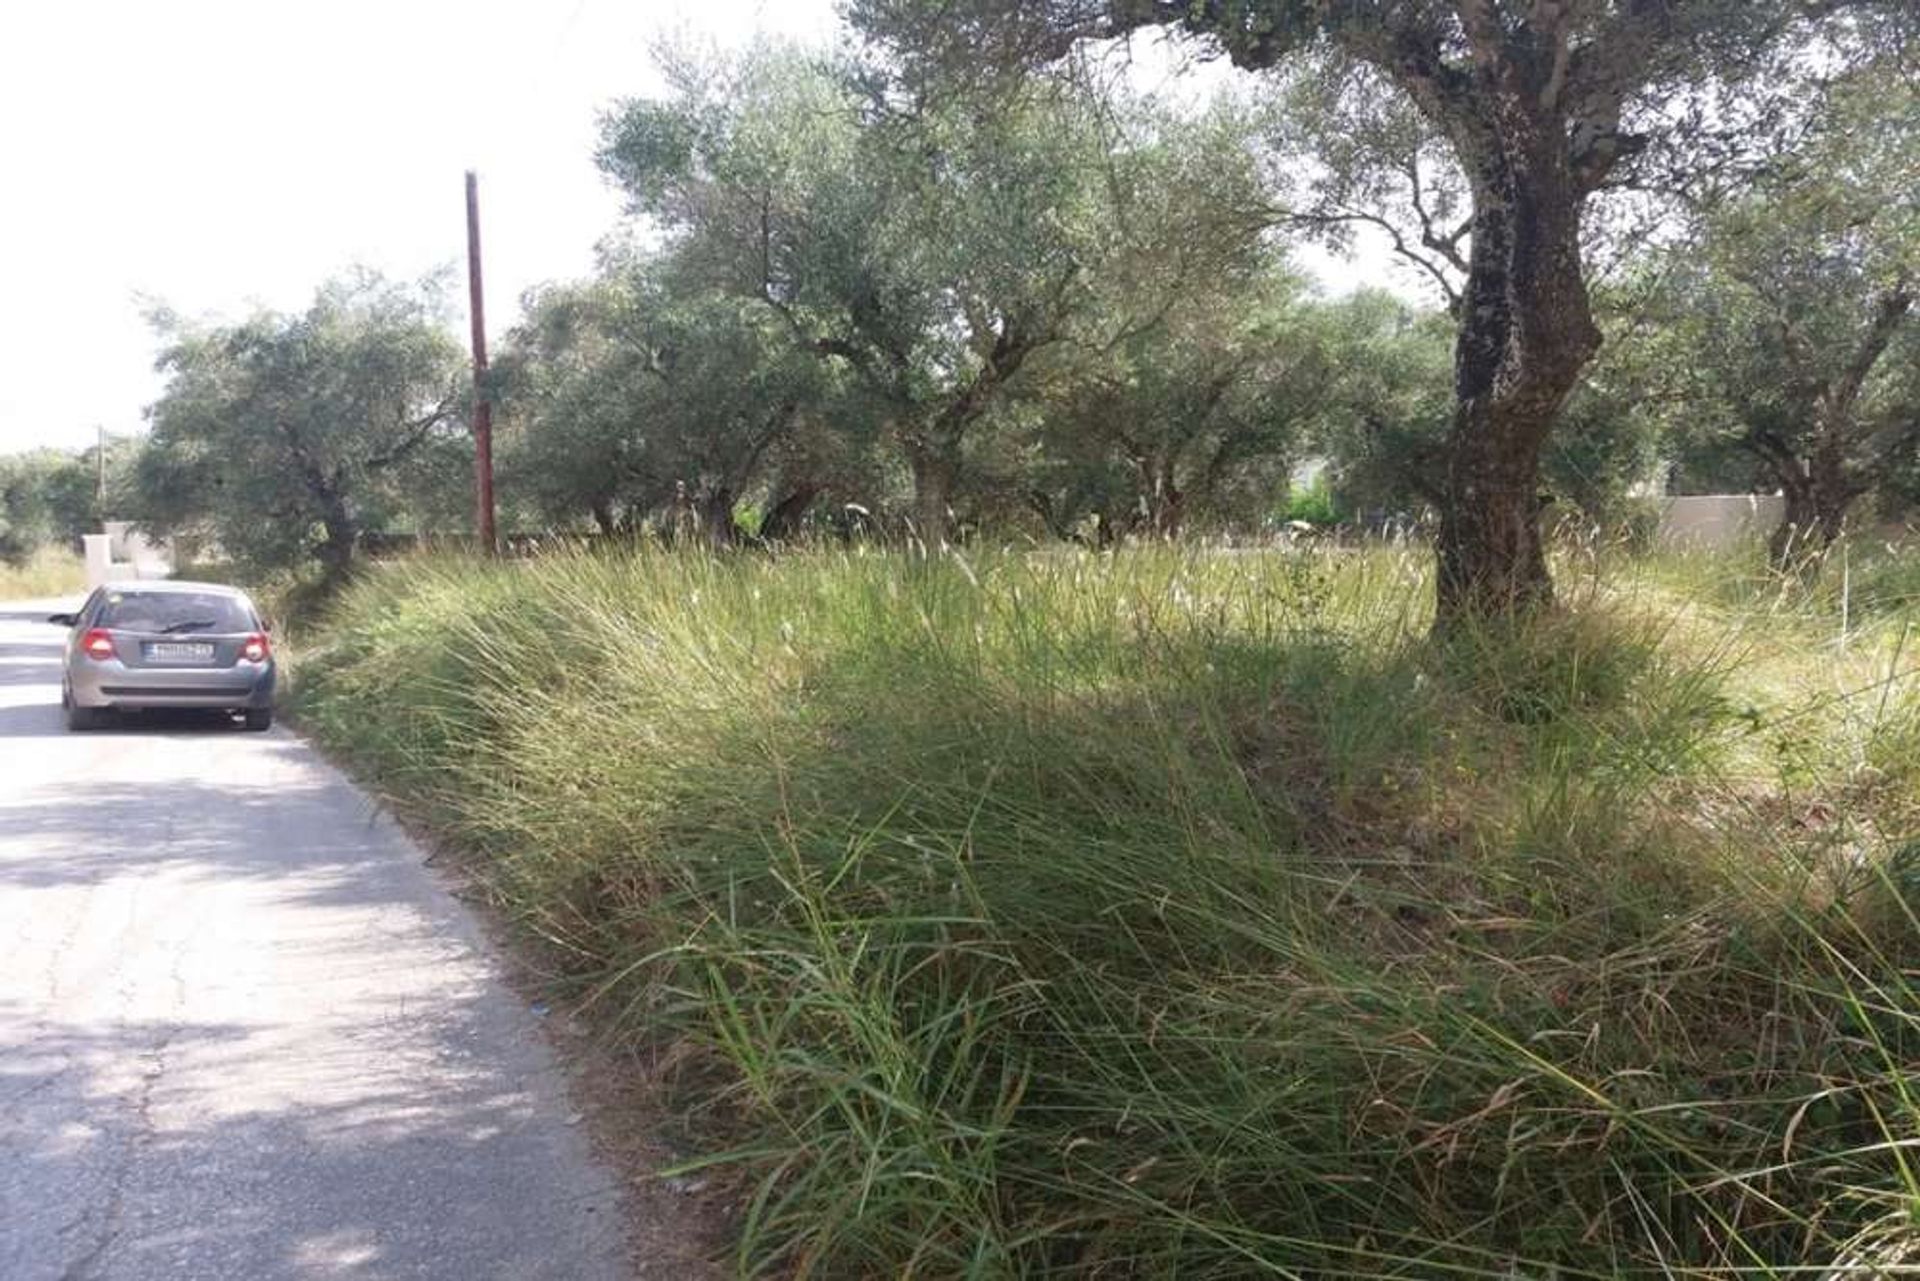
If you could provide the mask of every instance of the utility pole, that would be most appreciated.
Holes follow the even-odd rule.
[[[96,507],[98,519],[104,521],[106,512],[106,439],[103,424],[96,424],[97,485],[96,498]]]
[[[465,180],[472,353],[475,396],[474,418],[476,527],[483,553],[489,556],[497,555],[492,447],[492,422],[484,314],[477,181],[476,171],[467,170]]]

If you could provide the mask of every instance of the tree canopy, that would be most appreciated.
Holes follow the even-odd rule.
[[[609,120],[601,162],[643,211],[667,229],[676,279],[755,307],[796,346],[857,382],[912,476],[914,522],[929,540],[945,537],[969,456],[1036,356],[1070,345],[1115,344],[1158,319],[1182,294],[1258,268],[1261,193],[1249,158],[1224,121],[1158,121],[1135,104],[1099,100],[1035,83],[986,102],[918,97],[788,49],[766,47],[735,61],[672,64],[673,95],[629,103]]]
[[[1410,193],[1424,146],[1414,115],[1457,165],[1469,209],[1463,232],[1437,209],[1419,244],[1445,267],[1466,268],[1455,292],[1454,411],[1446,446],[1437,582],[1439,622],[1532,610],[1552,599],[1539,521],[1539,467],[1549,433],[1602,340],[1588,293],[1584,215],[1595,194],[1657,175],[1668,188],[1728,172],[1766,144],[1804,98],[1796,92],[1822,60],[1844,60],[1872,42],[1875,18],[1902,21],[1904,6],[1842,0],[1679,0],[1578,3],[1562,0],[1433,0],[1388,4],[1327,4],[1305,0],[851,0],[852,18],[930,78],[1059,58],[1079,43],[1158,26],[1184,31],[1248,70],[1265,70],[1307,59],[1331,59],[1336,103],[1391,85],[1411,111],[1360,113],[1359,154],[1334,158],[1331,198],[1379,202],[1364,177],[1409,161]]]
[[[1834,89],[1831,110],[1750,190],[1709,215],[1700,244],[1667,256],[1657,337],[1662,362],[1655,383],[1675,411],[1673,440],[1682,459],[1735,452],[1747,460],[1754,480],[1787,498],[1787,519],[1774,542],[1775,558],[1785,561],[1795,549],[1819,550],[1838,537],[1856,500],[1911,469],[1920,443],[1920,327],[1914,320],[1916,291],[1920,289],[1920,93],[1897,67],[1881,66],[1849,78]]]
[[[1094,541],[1271,528],[1288,513],[1293,480],[1309,467],[1338,511],[1362,525],[1417,525],[1434,536],[1440,625],[1550,605],[1543,530],[1568,511],[1586,525],[1617,523],[1661,472],[1783,491],[1800,544],[1834,536],[1861,495],[1920,500],[1913,298],[1916,116],[1905,8],[1859,0],[1456,0],[1335,6],[1294,0],[853,0],[848,9],[872,43],[830,54],[770,41],[730,54],[663,51],[663,90],[605,116],[596,160],[633,215],[591,276],[532,290],[482,393],[502,408],[502,498],[510,521],[623,536],[649,527],[712,545],[791,539],[815,521],[910,531],[929,545],[979,532]],[[315,557],[336,576],[370,527],[466,528],[468,379],[436,290],[354,275],[324,287],[309,312],[213,326],[158,316],[168,379],[137,474],[142,516],[265,564]],[[1096,42],[1150,29],[1259,74],[1203,98],[1142,92]],[[1382,242],[1424,292],[1328,294],[1298,265],[1306,242],[1347,249],[1362,232]]]
[[[332,578],[348,571],[360,533],[393,509],[418,500],[419,485],[401,483],[403,469],[428,461],[437,445],[456,448],[467,396],[461,354],[444,324],[438,286],[399,284],[362,271],[322,286],[309,310],[295,316],[263,311],[235,325],[203,325],[160,311],[152,320],[165,345],[159,363],[167,384],[150,412],[151,435],[135,467],[140,519],[163,532],[203,536],[237,559],[266,567],[295,566],[312,556]]]

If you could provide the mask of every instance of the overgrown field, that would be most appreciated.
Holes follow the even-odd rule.
[[[79,557],[66,550],[47,548],[34,553],[22,563],[13,565],[0,560],[0,601],[46,598],[80,593],[85,590],[85,566]]]
[[[1916,562],[1882,554],[1801,591],[1726,561],[1561,564],[1569,612],[1520,638],[1425,640],[1425,559],[1408,553],[1231,554],[1158,550],[1115,555],[683,557],[657,552],[494,566],[431,558],[370,572],[304,648],[297,675],[304,723],[398,801],[468,846],[511,914],[568,958],[564,979],[623,1035],[665,1045],[711,1175],[738,1181],[743,1271],[824,1276],[1815,1276],[1920,1249],[1920,672]]]

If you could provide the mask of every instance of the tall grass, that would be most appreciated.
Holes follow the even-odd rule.
[[[299,700],[307,724],[386,791],[473,850],[503,905],[565,958],[566,982],[621,1035],[670,1043],[704,1167],[738,1180],[740,1271],[768,1275],[1435,1276],[1809,1275],[1891,1259],[1920,1233],[1920,919],[1920,714],[1910,600],[1877,598],[1840,629],[1829,603],[1733,591],[1724,566],[1567,564],[1573,609],[1523,634],[1426,640],[1424,563],[1396,552],[1235,555],[1165,549],[1109,555],[691,557],[650,551],[499,566],[432,558],[385,569],[353,588],[301,658]]]
[[[42,548],[31,555],[22,563],[14,565],[0,560],[0,601],[11,600],[42,599],[80,593],[85,590],[85,568],[81,559],[64,548]]]

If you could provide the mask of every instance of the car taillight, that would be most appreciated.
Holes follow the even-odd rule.
[[[241,652],[241,658],[246,661],[258,663],[264,662],[270,657],[271,651],[267,636],[263,633],[253,633],[246,637]]]
[[[97,661],[105,661],[115,657],[115,647],[111,634],[104,629],[94,628],[85,633],[81,642],[81,648],[87,656]]]

